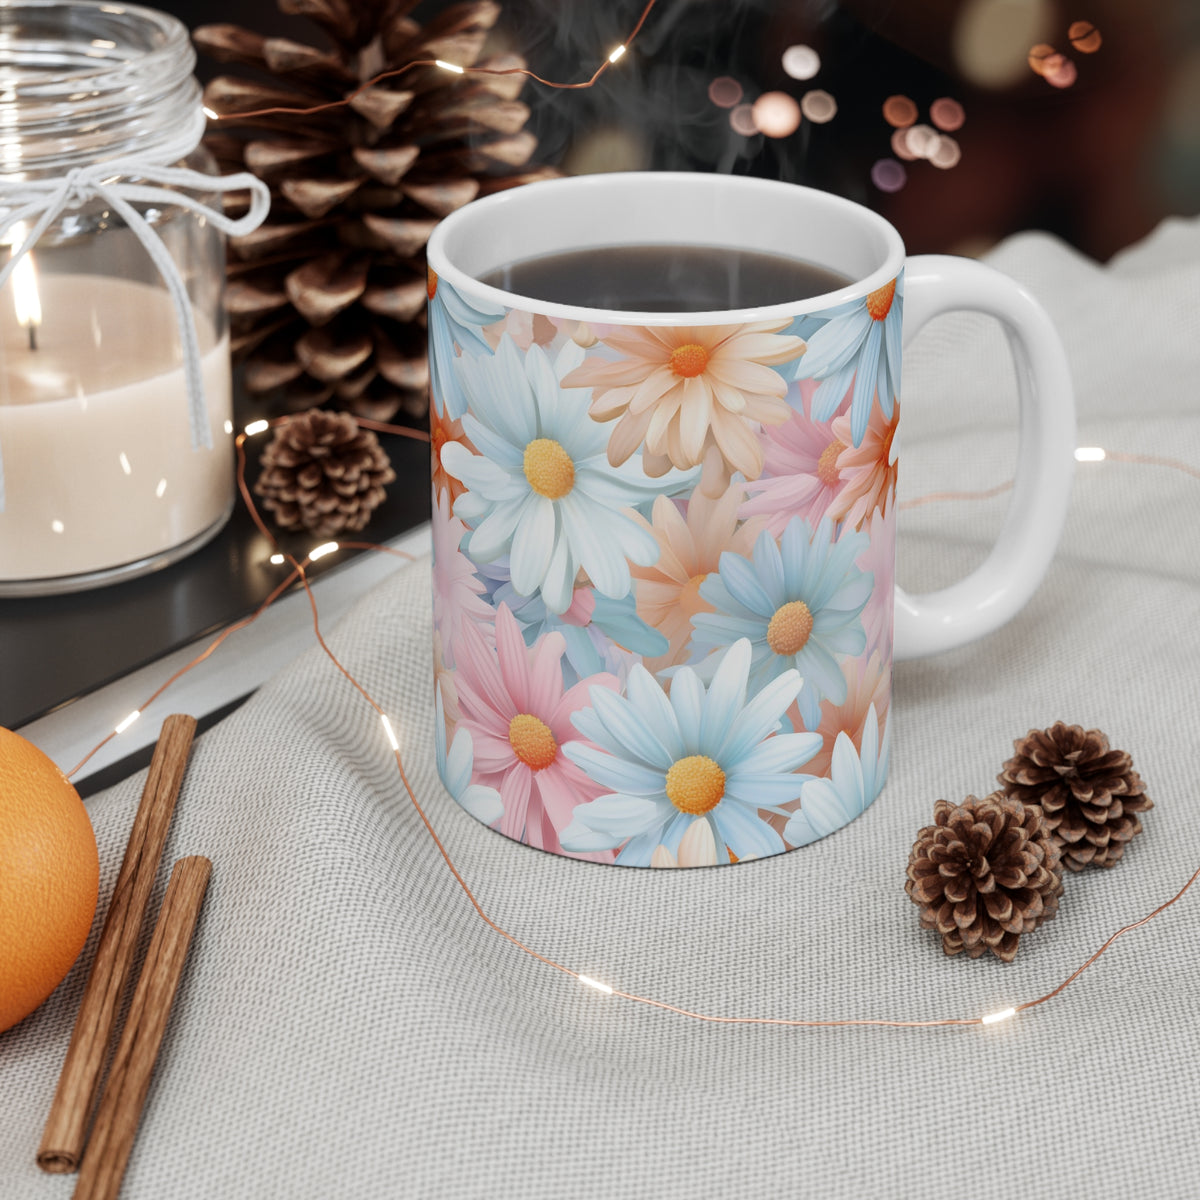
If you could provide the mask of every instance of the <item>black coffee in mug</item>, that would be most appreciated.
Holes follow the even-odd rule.
[[[594,248],[523,259],[478,276],[482,283],[539,301],[577,305],[610,310],[654,312],[705,312],[751,308],[801,301],[840,289],[852,282],[846,277],[800,259],[731,248],[681,244],[618,246]]]

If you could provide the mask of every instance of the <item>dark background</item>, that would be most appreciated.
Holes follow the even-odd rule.
[[[1004,235],[1027,228],[1050,230],[1100,261],[1147,233],[1164,215],[1200,212],[1200,0],[813,0],[660,0],[630,53],[592,89],[565,93],[528,84],[521,98],[533,109],[530,128],[540,137],[539,160],[578,174],[600,169],[663,168],[730,171],[781,178],[838,192],[881,211],[898,226],[911,252],[979,253]],[[633,26],[645,0],[506,0],[492,42],[523,54],[536,72],[556,80],[584,79]],[[893,93],[912,97],[927,122],[930,101],[948,95],[964,105],[960,163],[947,171],[922,161],[907,164],[907,185],[890,195],[871,184],[871,165],[891,153],[882,102]],[[813,86],[832,93],[840,107],[830,124],[803,123],[789,138],[746,137],[731,130],[728,112],[708,99],[708,84],[719,75],[738,79],[749,102],[766,90],[783,90],[798,99]],[[230,22],[320,45],[322,33],[307,20],[283,15],[272,0],[167,0],[159,5],[188,23]],[[1027,48],[1045,41],[1074,60],[1078,75],[1071,88],[1055,89],[1025,64]],[[780,65],[783,50],[801,42],[821,55],[821,71],[810,81],[791,80]],[[1067,28],[1078,19],[1091,21],[1103,39],[1096,53],[1079,53],[1071,47]],[[450,6],[433,2],[411,6],[418,19]],[[202,59],[198,71],[206,79],[224,69]]]

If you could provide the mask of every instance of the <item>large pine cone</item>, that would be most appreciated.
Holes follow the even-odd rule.
[[[1127,753],[1111,749],[1105,733],[1059,722],[1047,730],[1033,730],[1014,743],[1015,755],[1005,763],[998,780],[1005,794],[1042,808],[1046,825],[1061,848],[1065,866],[1076,872],[1089,865],[1111,868],[1122,858],[1126,844],[1143,828],[1136,814],[1154,807]]]
[[[319,49],[284,38],[268,38],[234,25],[203,25],[193,34],[198,47],[219,60],[255,68],[260,78],[220,77],[206,86],[204,103],[222,118],[206,141],[224,170],[251,170],[272,188],[272,214],[257,231],[231,242],[228,299],[235,356],[246,363],[245,385],[252,394],[276,397],[276,411],[295,411],[331,401],[364,416],[388,421],[398,410],[416,418],[426,412],[428,381],[424,321],[426,294],[425,243],[439,219],[479,195],[555,172],[525,169],[537,141],[525,127],[530,110],[517,99],[525,80],[521,75],[456,75],[435,67],[418,67],[364,90],[347,105],[307,115],[281,114],[241,119],[237,113],[275,106],[297,108],[343,99],[370,78],[414,60],[441,59],[467,66],[476,64],[501,7],[495,0],[478,0],[448,8],[424,26],[406,15],[416,0],[277,0],[282,12],[312,18],[330,45]],[[522,67],[524,60],[507,53],[478,64],[495,68]]]
[[[921,830],[910,853],[905,890],[920,910],[921,926],[940,933],[944,952],[950,957],[964,951],[972,959],[988,951],[1007,963],[1017,954],[1019,938],[1056,916],[1062,885],[1060,855],[1039,809],[995,793],[981,800],[969,795],[959,806],[940,799],[935,806],[934,824]]]
[[[314,411],[290,417],[276,428],[273,439],[262,452],[261,473],[254,488],[282,530],[302,529],[325,538],[363,529],[375,508],[386,498],[385,486],[396,478],[388,458],[373,432],[361,429],[351,414]]]

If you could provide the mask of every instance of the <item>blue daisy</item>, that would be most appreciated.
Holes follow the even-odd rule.
[[[819,725],[821,701],[827,698],[839,705],[846,700],[847,684],[837,656],[857,656],[866,648],[866,636],[860,616],[872,592],[874,576],[856,567],[855,560],[869,545],[868,533],[848,532],[835,540],[831,520],[822,520],[815,532],[806,520],[795,516],[787,525],[779,543],[765,530],[754,544],[752,560],[726,550],[718,559],[718,572],[701,583],[699,594],[717,610],[693,616],[693,648],[721,650],[740,638],[748,638],[753,648],[751,683],[757,689],[794,667],[804,679],[797,706],[809,730]],[[706,663],[700,665],[702,675],[712,669]]]
[[[640,665],[632,667],[624,696],[599,686],[588,690],[592,706],[573,714],[572,723],[592,743],[566,742],[562,752],[596,782],[614,791],[575,808],[571,822],[559,837],[565,849],[577,852],[622,848],[615,861],[620,865],[649,866],[656,847],[662,843],[675,856],[684,833],[698,817],[709,822],[717,847],[724,845],[738,858],[771,856],[786,849],[780,836],[759,812],[791,817],[781,806],[796,799],[812,777],[794,772],[816,754],[823,741],[818,733],[775,733],[802,683],[795,671],[785,672],[747,700],[751,644],[742,638],[724,656],[707,688],[693,670],[684,667],[674,677],[669,698],[654,677]]]
[[[569,341],[553,364],[536,344],[522,355],[506,334],[490,360],[461,357],[454,364],[470,405],[462,427],[479,454],[451,441],[441,450],[444,467],[470,489],[456,499],[454,511],[471,528],[462,547],[474,562],[484,565],[507,553],[513,588],[523,597],[539,593],[550,613],[561,614],[571,605],[577,572],[583,568],[597,592],[614,600],[631,592],[630,562],[647,566],[658,560],[659,544],[627,511],[631,506],[688,489],[700,470],[670,470],[655,480],[644,474],[640,454],[615,467],[607,461],[608,428],[589,418],[590,389],[560,389],[559,379],[582,361],[584,351]]]
[[[472,782],[474,751],[473,741],[469,731],[459,726],[448,751],[443,699],[440,687],[435,687],[435,747],[437,768],[444,785],[451,795],[467,812],[486,825],[493,825],[503,816],[504,808],[500,793],[494,788]]]
[[[877,394],[884,417],[890,420],[900,388],[901,326],[903,299],[903,276],[864,297],[836,307],[822,327],[807,336],[807,352],[797,362],[794,377],[821,380],[810,405],[813,421],[828,421],[836,413],[852,382],[851,429],[854,447],[860,445],[867,429],[872,405]]]
[[[871,704],[863,729],[861,752],[857,751],[846,732],[839,732],[832,755],[831,778],[812,779],[802,788],[800,809],[790,819],[784,830],[784,837],[792,846],[802,846],[823,837],[846,824],[862,813],[880,793],[887,775],[890,745],[890,720],[886,725],[881,745],[876,708]]]
[[[430,382],[432,401],[439,413],[447,412],[452,419],[460,418],[467,409],[467,400],[451,366],[461,349],[463,354],[490,354],[492,349],[482,334],[482,326],[491,324],[505,317],[504,308],[483,308],[468,302],[430,269],[429,273],[427,318],[430,347]]]

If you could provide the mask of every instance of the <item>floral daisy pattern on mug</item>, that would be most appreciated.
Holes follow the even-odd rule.
[[[599,862],[651,867],[721,865],[778,854],[820,838],[859,815],[874,799],[886,778],[889,747],[900,328],[903,286],[899,278],[861,299],[797,318],[715,325],[596,325],[475,302],[431,277],[435,701],[439,769],[452,795],[473,815],[511,838],[548,851]]]

